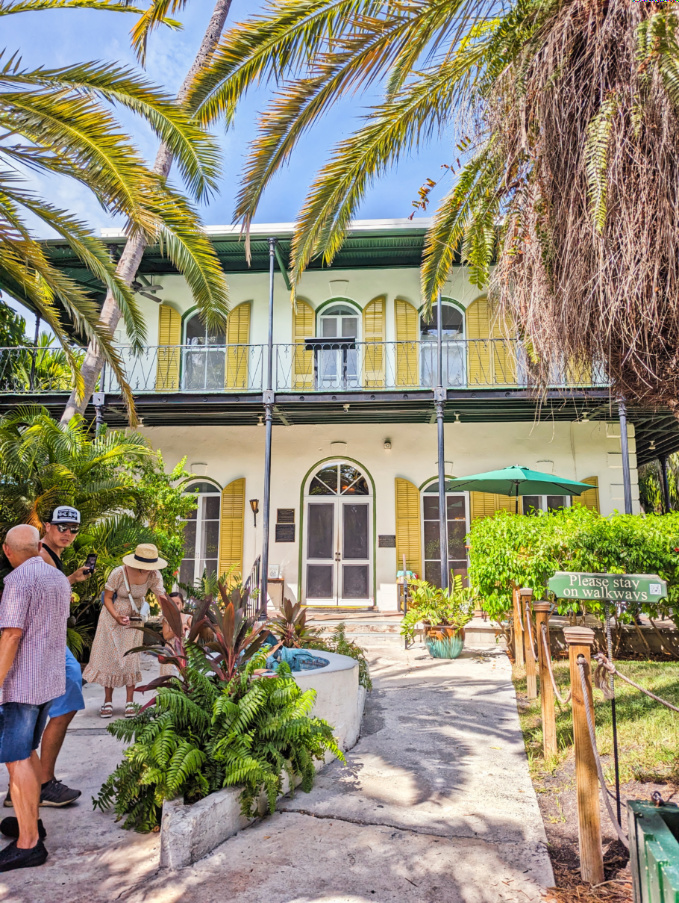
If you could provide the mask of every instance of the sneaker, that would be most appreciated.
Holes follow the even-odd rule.
[[[82,791],[69,788],[59,780],[54,778],[42,786],[40,798],[40,806],[51,807],[64,807],[76,801],[81,795]]]
[[[44,864],[48,856],[48,852],[45,847],[43,841],[39,840],[37,844],[31,849],[19,849],[16,845],[16,841],[14,840],[0,852],[0,872],[5,872],[17,869],[36,867]]]
[[[11,798],[10,790],[9,787],[5,798],[3,804],[4,807],[9,808],[13,808],[13,804]]]
[[[7,837],[15,839],[18,839],[19,833],[18,819],[15,817],[7,817],[0,822],[0,832]],[[45,828],[41,819],[38,819],[38,831],[40,840],[44,840],[47,833]]]

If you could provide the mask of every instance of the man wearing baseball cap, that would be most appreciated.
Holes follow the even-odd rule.
[[[67,730],[77,711],[85,708],[82,690],[82,675],[80,665],[67,647],[66,652],[66,688],[64,693],[52,702],[49,712],[49,720],[43,734],[40,751],[42,775],[40,806],[62,807],[74,802],[82,795],[80,790],[72,789],[56,779],[54,774],[56,762],[64,741]],[[81,519],[80,512],[72,506],[62,505],[55,508],[44,524],[44,533],[40,555],[45,562],[63,573],[64,569],[61,559],[64,550],[71,545],[80,529]],[[91,575],[89,569],[81,567],[66,578],[71,585],[84,581]],[[5,807],[13,806],[9,791],[4,802]]]

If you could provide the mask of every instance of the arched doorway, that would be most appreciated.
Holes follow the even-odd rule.
[[[185,391],[215,390],[223,390],[225,385],[226,334],[225,327],[208,327],[196,312],[186,321],[182,368],[183,377],[182,382]]]
[[[371,533],[373,500],[370,481],[358,466],[349,462],[337,461],[324,464],[308,478],[305,488],[304,585],[304,599],[307,605],[364,607],[372,602],[372,548]]]
[[[317,368],[317,388],[336,389],[359,388],[359,357],[357,348],[342,350],[332,347],[332,339],[337,338],[359,340],[360,312],[347,302],[331,303],[321,311],[318,316],[319,336],[328,340],[329,347],[319,350]]]
[[[463,342],[465,331],[464,312],[449,300],[442,300],[442,362],[443,366],[442,383],[445,387],[465,386],[465,347]],[[435,304],[427,316],[423,312],[420,317],[421,361],[421,377],[423,386],[434,386],[437,382],[437,344],[438,310]]]

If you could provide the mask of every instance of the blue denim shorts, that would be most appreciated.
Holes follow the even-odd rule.
[[[31,752],[39,747],[42,735],[47,722],[52,701],[38,705],[10,702],[0,705],[0,762],[7,763],[22,761],[30,758]]]
[[[66,688],[64,694],[53,701],[49,714],[51,718],[57,717],[72,712],[84,709],[85,705],[82,689],[82,674],[80,665],[67,647],[66,652]]]

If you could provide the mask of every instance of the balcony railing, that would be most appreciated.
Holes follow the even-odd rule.
[[[278,393],[297,393],[351,391],[400,391],[432,388],[437,383],[437,345],[432,341],[356,343],[349,347],[340,347],[330,340],[311,349],[303,343],[275,344],[273,348],[273,390]],[[265,386],[267,346],[259,344],[218,346],[151,346],[136,356],[128,346],[120,348],[129,384],[136,394],[209,393],[260,393]],[[445,387],[463,389],[490,388],[526,388],[530,383],[527,354],[520,342],[501,339],[485,340],[452,340],[443,342],[443,383]],[[49,394],[69,391],[73,381],[61,351],[55,349],[0,348],[0,394]],[[601,386],[606,384],[603,373],[563,366],[554,375],[551,385],[555,388]],[[104,374],[102,389],[107,393],[118,394],[119,387],[109,368]]]

